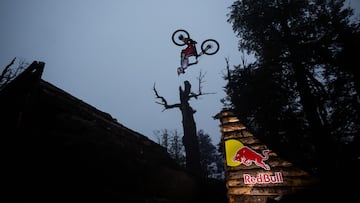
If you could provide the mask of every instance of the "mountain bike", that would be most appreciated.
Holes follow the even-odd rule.
[[[201,44],[200,49],[201,47],[201,52],[199,53],[197,53],[197,58],[198,57],[204,54],[207,55],[212,55],[216,54],[219,50],[220,46],[218,42],[214,39],[205,39]],[[183,29],[177,29],[172,35],[172,40],[175,45],[179,46],[183,46],[186,44],[186,40],[189,39],[191,39],[190,36],[189,32]]]

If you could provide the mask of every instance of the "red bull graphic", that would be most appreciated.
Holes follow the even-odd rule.
[[[266,160],[268,160],[269,156],[268,157],[269,150],[263,150],[262,152],[264,156],[258,153],[246,146],[244,146],[238,150],[233,158],[235,160],[240,162],[247,166],[249,166],[253,163],[262,168],[266,170],[270,170],[270,166],[263,162]]]
[[[228,166],[238,166],[242,164],[249,166],[253,164],[260,167],[265,170],[268,171],[270,170],[270,166],[264,162],[269,159],[269,150],[262,150],[262,154],[259,153],[248,147],[243,145],[239,140],[234,139],[230,139],[225,141],[225,148],[226,162]],[[283,183],[283,177],[281,172],[275,172],[274,174],[270,172],[263,172],[265,173],[258,173],[255,175],[243,174],[243,178],[244,184],[268,184]]]
[[[248,147],[243,145],[240,141],[232,139],[225,141],[226,159],[228,167],[229,166],[238,166],[241,164],[245,164],[243,165],[249,166],[254,163],[256,165],[266,170],[270,170],[270,166],[264,162],[264,161],[268,160],[269,156],[269,154],[268,156],[269,150],[264,150],[262,151],[262,155],[260,154]]]

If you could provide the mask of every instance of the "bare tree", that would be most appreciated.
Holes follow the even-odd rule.
[[[197,112],[191,107],[189,103],[190,99],[194,98],[196,99],[200,96],[207,94],[212,94],[210,93],[203,93],[201,92],[204,75],[200,72],[198,79],[198,91],[199,92],[195,93],[191,91],[191,85],[189,81],[184,81],[184,90],[180,85],[179,90],[180,103],[168,104],[167,100],[162,96],[159,95],[156,89],[154,84],[153,88],[156,98],[160,100],[160,102],[156,102],[164,107],[164,110],[176,108],[180,109],[182,114],[183,132],[183,136],[182,141],[185,148],[186,158],[186,168],[190,171],[199,176],[203,176],[200,161],[199,143],[197,137],[197,132],[196,125],[193,114]]]
[[[184,146],[181,141],[181,137],[177,130],[171,131],[165,129],[161,131],[156,131],[155,133],[158,138],[158,143],[162,146],[167,149],[167,151],[170,155],[179,165],[184,166],[186,165],[185,160],[185,155]]]
[[[12,61],[2,70],[0,77],[0,90],[4,87],[22,71],[29,65],[25,60],[21,60],[19,61],[19,65],[16,67],[13,66],[16,60],[16,57],[14,57]]]

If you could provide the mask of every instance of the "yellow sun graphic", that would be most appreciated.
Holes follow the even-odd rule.
[[[244,146],[240,141],[232,139],[230,139],[225,141],[225,145],[226,161],[228,166],[239,166],[241,162],[233,160],[233,158],[238,150],[242,147]]]

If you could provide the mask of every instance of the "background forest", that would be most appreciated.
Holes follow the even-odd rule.
[[[228,20],[239,38],[239,47],[244,53],[253,54],[256,60],[250,64],[244,59],[242,64],[231,67],[227,59],[227,75],[223,77],[228,81],[225,90],[228,96],[223,100],[225,107],[234,109],[241,120],[255,135],[281,156],[300,166],[313,174],[318,175],[326,187],[349,189],[340,184],[358,180],[358,175],[353,176],[359,171],[360,153],[359,131],[360,127],[359,117],[360,91],[359,65],[360,31],[359,19],[353,19],[353,9],[343,7],[345,0],[313,1],[296,1],[268,0],[258,1],[244,0],[233,2]],[[337,174],[346,176],[341,178],[334,178]]]

